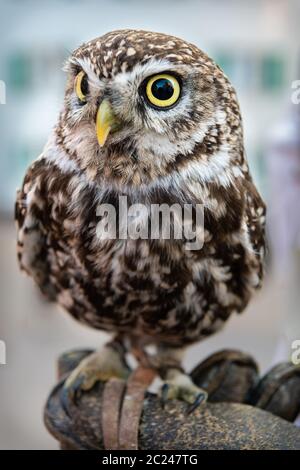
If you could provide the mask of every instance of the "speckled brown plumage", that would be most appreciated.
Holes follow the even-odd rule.
[[[200,340],[219,329],[233,312],[243,312],[254,290],[261,286],[263,271],[265,207],[251,178],[244,153],[241,117],[234,89],[218,66],[198,48],[180,39],[156,33],[127,30],[113,32],[85,44],[73,53],[67,65],[68,78],[64,105],[57,124],[41,156],[29,168],[17,200],[16,215],[18,226],[18,254],[21,268],[31,275],[46,295],[60,304],[75,318],[96,328],[141,337],[150,342],[180,346]],[[119,195],[127,195],[129,204],[139,202],[149,206],[154,203],[205,204],[205,243],[201,250],[187,251],[182,240],[109,240],[101,243],[96,235],[97,218],[96,211],[98,203],[116,204]],[[171,71],[181,76],[182,95],[177,105],[167,111],[149,109],[139,93],[139,85],[147,76],[160,71]],[[122,123],[122,128],[110,136],[105,147],[99,148],[95,132],[95,114],[100,101],[105,97],[109,99],[116,115]],[[82,68],[89,78],[89,96],[86,104],[82,106],[74,93],[74,77]]]

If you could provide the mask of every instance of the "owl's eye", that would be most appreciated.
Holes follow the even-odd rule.
[[[154,107],[163,108],[168,108],[174,105],[178,100],[180,95],[181,89],[179,82],[175,76],[167,74],[160,74],[152,76],[147,82],[145,90],[147,99]]]
[[[77,75],[75,79],[74,87],[76,94],[78,98],[81,102],[85,102],[86,100],[86,96],[88,93],[88,81],[87,76],[84,71],[80,71]]]

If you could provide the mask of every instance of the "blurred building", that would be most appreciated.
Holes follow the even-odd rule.
[[[300,78],[299,61],[300,32],[299,28],[300,0],[153,0],[147,2],[129,0],[0,0],[1,27],[0,78],[6,85],[6,104],[0,105],[0,340],[5,340],[7,352],[7,365],[0,365],[0,448],[56,448],[56,444],[46,431],[42,422],[42,407],[50,388],[55,380],[55,359],[60,352],[75,347],[97,347],[106,339],[104,334],[85,328],[42,300],[32,282],[20,274],[16,263],[14,227],[11,221],[16,188],[20,186],[27,165],[40,154],[62,104],[65,77],[62,68],[63,62],[72,50],[83,42],[113,29],[134,28],[153,30],[176,35],[194,43],[210,55],[225,71],[237,89],[244,121],[246,150],[253,174],[274,215],[281,200],[281,192],[287,199],[290,193],[289,182],[280,176],[287,173],[286,159],[287,147],[278,144],[282,130],[290,125],[297,132],[291,100],[292,82]],[[262,290],[242,316],[234,316],[223,331],[189,350],[186,365],[190,367],[217,349],[238,348],[254,354],[264,371],[278,360],[289,360],[291,340],[300,338],[299,295],[300,257],[291,250],[291,259],[299,261],[284,270],[290,274],[283,280],[271,271]],[[296,196],[293,200],[292,212],[286,215],[287,223],[270,223],[272,258],[277,260],[278,271],[282,271],[279,255],[283,242],[280,230],[288,237],[291,220],[297,225],[300,215]],[[275,159],[282,166],[274,170]]]

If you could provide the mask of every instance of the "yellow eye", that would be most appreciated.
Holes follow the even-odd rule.
[[[153,76],[149,79],[146,85],[146,94],[147,98],[151,104],[157,107],[162,108],[170,107],[176,103],[180,95],[181,90],[180,85],[178,81],[174,76],[167,74],[161,74]]]
[[[88,92],[88,83],[87,76],[84,71],[80,71],[77,75],[75,79],[74,88],[77,96],[80,101],[85,102],[86,100],[86,96]]]

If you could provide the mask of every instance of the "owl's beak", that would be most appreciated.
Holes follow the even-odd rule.
[[[110,102],[106,98],[101,103],[97,112],[96,121],[96,132],[99,145],[103,147],[111,130],[114,130],[117,126],[117,120],[113,112]]]

